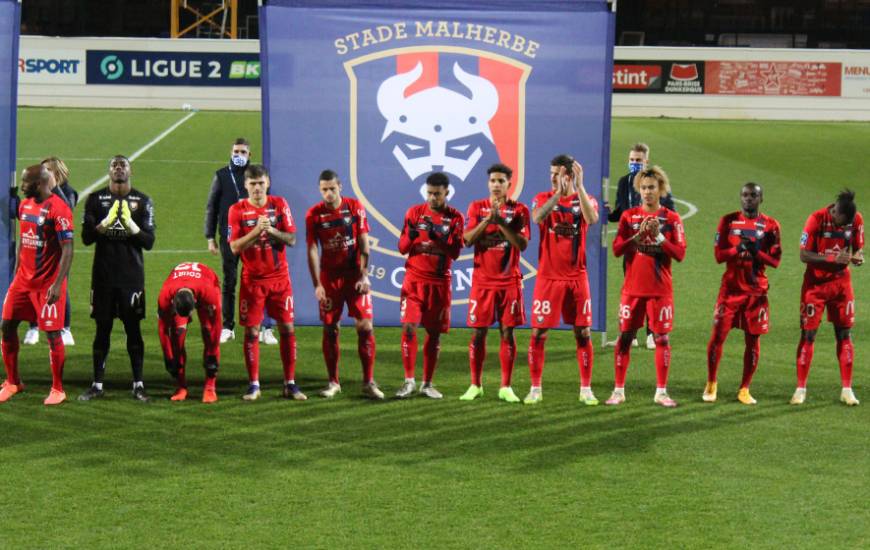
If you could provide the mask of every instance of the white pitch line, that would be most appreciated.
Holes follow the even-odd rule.
[[[198,111],[193,111],[183,117],[135,152],[128,157],[131,163],[171,133],[181,125],[195,115]],[[88,195],[102,185],[108,180],[109,176],[107,173],[87,187],[80,195],[80,202],[85,201]]]

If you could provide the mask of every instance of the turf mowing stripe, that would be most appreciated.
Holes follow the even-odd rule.
[[[131,163],[171,133],[181,125],[195,115],[198,111],[192,111],[164,131],[138,150],[128,157]],[[109,176],[106,174],[87,187],[81,194],[79,200],[81,202],[85,201],[88,195],[106,182]]]
[[[199,160],[177,159],[141,159],[137,162],[144,163],[148,162],[171,163],[200,164],[219,165],[225,162],[225,160]],[[85,162],[106,162],[106,158],[65,158],[64,161]],[[17,160],[23,161],[34,160],[38,161],[43,159],[45,157],[17,157]]]
[[[681,219],[684,221],[698,213],[699,210],[697,206],[687,201],[680,199],[673,198],[674,202],[684,205],[689,209],[685,215],[681,214]],[[615,235],[617,231],[618,227],[608,228],[608,235]],[[618,225],[617,223],[612,225]]]

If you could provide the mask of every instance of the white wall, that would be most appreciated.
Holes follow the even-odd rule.
[[[29,106],[180,108],[184,103],[203,109],[260,110],[260,92],[258,87],[101,85],[85,84],[85,59],[87,50],[126,50],[141,51],[255,53],[259,51],[259,41],[247,40],[78,38],[72,39],[26,36],[21,38],[19,60],[30,60],[31,72],[19,72],[19,104]],[[689,94],[615,93],[613,99],[613,116],[720,118],[743,119],[870,120],[870,51],[776,49],[616,47],[615,60],[728,61],[794,61],[842,64],[844,73],[850,67],[856,67],[867,75],[843,76],[841,97],[766,96]],[[33,64],[42,61],[42,70],[35,73]]]

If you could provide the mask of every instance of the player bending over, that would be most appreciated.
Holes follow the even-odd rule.
[[[186,378],[186,354],[185,343],[188,322],[195,308],[200,323],[204,347],[203,360],[206,377],[202,400],[205,404],[218,401],[215,387],[220,358],[220,342],[222,326],[221,289],[217,275],[208,267],[195,261],[178,264],[163,283],[158,299],[158,331],[166,369],[177,381],[177,389],[170,399],[174,401],[184,401],[188,394]]]

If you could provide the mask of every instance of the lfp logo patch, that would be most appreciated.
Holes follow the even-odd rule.
[[[450,178],[449,204],[464,214],[471,201],[488,197],[486,168],[499,161],[513,168],[511,197],[518,198],[522,190],[525,170],[524,159],[525,86],[532,69],[529,65],[491,52],[452,46],[394,48],[344,62],[350,86],[350,180],[355,196],[361,200],[369,213],[373,251],[371,260],[373,291],[376,296],[397,301],[403,277],[404,259],[395,248],[408,207],[425,202],[425,180],[433,172],[444,171]],[[471,280],[472,254],[467,253],[454,263],[453,276],[454,304],[466,303]]]

